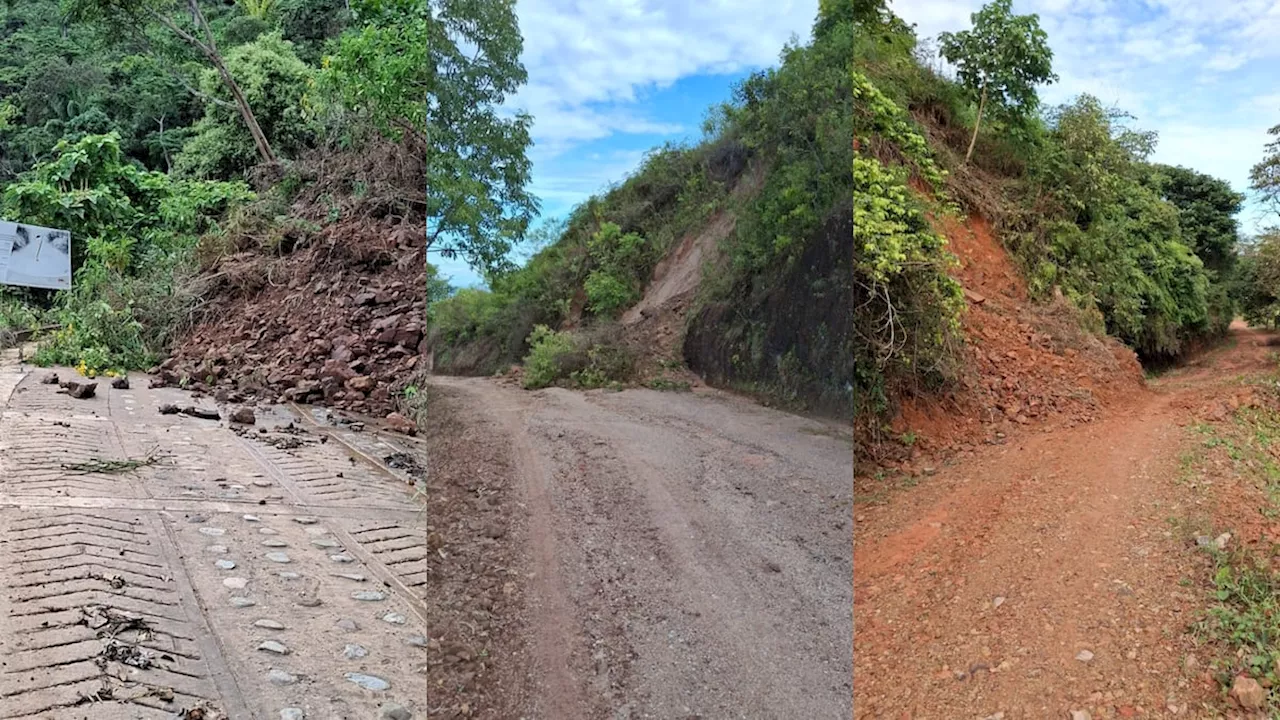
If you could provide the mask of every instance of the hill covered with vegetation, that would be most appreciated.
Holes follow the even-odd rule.
[[[1056,81],[1047,38],[1034,15],[1013,15],[1009,0],[994,0],[973,16],[970,29],[940,36],[935,45],[926,43],[882,1],[854,3],[854,255],[856,411],[864,431],[883,428],[904,397],[945,394],[957,388],[973,357],[963,322],[970,305],[956,276],[951,228],[977,217],[991,224],[1004,250],[1013,258],[1032,304],[1066,303],[1079,326],[1093,335],[1110,335],[1132,348],[1144,362],[1166,363],[1222,336],[1245,298],[1253,263],[1240,263],[1241,233],[1236,219],[1245,197],[1224,181],[1190,169],[1151,162],[1158,137],[1135,126],[1133,117],[1086,94],[1053,108],[1041,104],[1038,89]]]
[[[851,256],[851,98],[849,62],[854,35],[849,2],[823,2],[809,41],[785,47],[778,67],[751,75],[734,90],[732,102],[710,109],[701,142],[655,148],[628,179],[576,207],[568,218],[541,229],[542,248],[521,268],[489,266],[488,289],[462,289],[431,305],[428,345],[437,372],[492,374],[520,361],[528,388],[560,383],[589,387],[641,381],[663,388],[684,386],[680,373],[689,368],[716,384],[754,392],[786,404],[846,416],[852,411],[853,374]]]
[[[34,0],[0,8],[0,216],[70,230],[73,238],[73,288],[60,293],[0,286],[0,330],[33,332],[40,343],[37,362],[76,366],[88,375],[152,367],[192,335],[183,357],[203,356],[213,338],[239,353],[173,368],[173,381],[189,385],[284,388],[253,369],[307,333],[287,327],[289,317],[303,317],[294,299],[254,304],[253,299],[285,277],[302,278],[324,271],[329,294],[317,293],[305,309],[350,308],[324,321],[377,336],[367,324],[397,318],[391,335],[415,346],[422,316],[426,100],[421,90],[432,70],[427,53],[429,4],[418,0],[241,0],[237,2]],[[401,366],[417,355],[416,346],[390,352],[367,350],[365,391],[344,390],[380,406],[409,375]],[[290,387],[307,382],[331,356],[293,355],[295,363],[318,365],[282,373]],[[386,288],[389,299],[357,314],[351,299],[362,290]],[[330,352],[355,363],[349,349]],[[219,332],[218,323],[241,330]]]

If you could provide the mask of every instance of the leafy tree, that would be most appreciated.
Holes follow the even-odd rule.
[[[345,107],[370,119],[385,134],[393,138],[414,137],[426,148],[428,249],[447,258],[461,257],[485,272],[500,272],[510,266],[507,256],[514,244],[522,241],[538,205],[527,189],[531,166],[527,156],[531,118],[522,112],[510,117],[499,111],[506,98],[527,80],[519,58],[523,46],[512,0],[367,0],[356,5],[356,18],[361,27],[344,35],[319,83]]]
[[[284,153],[293,154],[309,144],[314,137],[314,130],[303,116],[302,99],[314,74],[294,53],[290,43],[275,32],[263,36],[251,43],[232,48],[226,55],[226,65],[238,76],[244,97],[256,107],[261,128],[273,146]],[[238,175],[252,166],[255,159],[254,147],[243,131],[234,112],[219,103],[206,106],[205,116],[193,127],[194,133],[176,160],[176,169],[181,173],[197,177],[228,178]],[[227,92],[215,71],[206,70],[201,79],[201,91],[215,98]]]
[[[1273,327],[1280,327],[1280,230],[1272,229],[1263,233],[1242,249],[1232,293],[1239,303],[1245,319],[1252,324]]]
[[[965,163],[971,158],[986,106],[989,102],[1002,119],[1017,121],[1030,117],[1038,107],[1037,85],[1054,82],[1058,78],[1052,71],[1052,52],[1036,15],[1012,15],[1011,0],[994,0],[972,16],[973,29],[954,33],[942,33],[939,38],[941,52],[944,58],[957,66],[957,78],[977,103],[977,115],[972,136],[965,157]]]
[[[1243,205],[1245,195],[1235,192],[1227,182],[1188,168],[1156,164],[1152,168],[1151,183],[1163,198],[1178,208],[1182,239],[1200,258],[1207,268],[1219,274],[1228,272],[1235,261],[1239,229],[1237,216]]]
[[[203,94],[203,98],[216,104],[230,105],[236,109],[249,131],[261,161],[269,163],[277,163],[277,158],[250,105],[236,80],[228,68],[212,28],[198,0],[68,0],[71,19],[97,21],[106,27],[110,33],[120,38],[130,38],[150,46],[144,29],[157,23],[196,51],[211,65],[233,100],[232,104]]]
[[[1272,207],[1273,211],[1280,212],[1280,124],[1269,129],[1267,133],[1276,138],[1265,146],[1265,151],[1263,159],[1252,167],[1250,175],[1251,188],[1259,194],[1261,200]]]

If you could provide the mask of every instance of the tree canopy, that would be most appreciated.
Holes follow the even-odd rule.
[[[509,267],[507,256],[514,244],[522,240],[539,206],[527,188],[532,168],[526,152],[530,145],[531,116],[520,111],[509,115],[501,106],[527,79],[519,57],[524,43],[517,25],[514,0],[429,0],[425,16],[415,15],[405,42],[424,48],[428,56],[418,67],[425,73],[414,81],[425,90],[426,102],[421,114],[425,120],[427,167],[431,181],[427,186],[428,249],[448,258],[463,257],[474,267],[492,273]]]

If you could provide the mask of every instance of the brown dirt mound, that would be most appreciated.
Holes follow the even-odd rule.
[[[1100,337],[1084,329],[1080,314],[1061,297],[1044,304],[1030,302],[1022,277],[984,219],[974,214],[963,221],[946,218],[934,221],[961,263],[953,274],[963,285],[968,308],[962,319],[965,342],[963,371],[955,388],[943,397],[919,396],[901,398],[899,413],[891,423],[891,430],[906,443],[883,443],[876,448],[880,463],[910,470],[927,455],[971,451],[978,442],[993,442],[1023,426],[1047,429],[1093,421],[1103,408],[1143,389],[1142,369],[1132,351],[1110,337]]]
[[[718,210],[700,231],[687,234],[680,242],[656,267],[642,299],[621,316],[621,336],[626,345],[634,350],[639,360],[637,369],[639,377],[646,379],[676,374],[684,381],[699,384],[695,373],[675,371],[676,364],[682,365],[681,352],[687,314],[701,283],[704,264],[717,256],[719,245],[734,229],[736,218],[730,213]]]
[[[423,233],[390,218],[382,220],[356,219],[329,225],[304,247],[280,258],[253,251],[237,253],[221,260],[204,280],[213,285],[205,306],[214,310],[184,338],[158,372],[163,383],[186,383],[193,389],[217,394],[321,403],[355,412],[384,416],[396,408],[394,395],[409,378],[424,353],[425,265]],[[242,283],[244,277],[262,278],[260,283]]]

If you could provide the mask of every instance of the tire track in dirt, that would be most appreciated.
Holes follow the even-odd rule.
[[[1182,714],[1206,700],[1206,689],[1184,673],[1183,658],[1196,644],[1186,631],[1204,599],[1186,582],[1202,570],[1169,523],[1196,501],[1174,482],[1189,408],[1210,400],[1242,370],[1266,365],[1250,333],[1235,329],[1235,346],[1161,379],[1154,389],[1133,393],[1121,407],[1098,422],[1070,430],[1017,437],[938,472],[922,486],[897,492],[883,505],[861,505],[855,509],[855,675],[857,718],[923,718],[988,717],[1001,712],[1005,719],[1067,716],[1067,711],[1086,708],[1107,718],[1137,713]]]
[[[433,382],[468,398],[469,405],[503,417],[516,461],[513,482],[527,488],[524,523],[534,598],[527,607],[526,630],[534,662],[549,664],[556,677],[536,684],[526,718],[715,718],[847,717],[850,712],[851,592],[849,531],[851,440],[841,429],[723,397],[634,390],[617,393],[579,393],[556,389],[531,393],[488,379],[434,378]]]
[[[537,704],[530,710],[538,717],[580,720],[593,716],[580,685],[575,679],[572,668],[573,639],[583,633],[570,606],[558,559],[555,530],[550,523],[553,513],[549,475],[530,439],[525,423],[526,408],[508,398],[492,398],[487,410],[497,417],[509,438],[519,477],[517,481],[528,512],[525,528],[533,610],[530,647],[541,687],[534,695]]]

